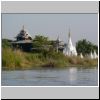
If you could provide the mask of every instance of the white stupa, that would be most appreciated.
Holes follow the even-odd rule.
[[[93,58],[96,59],[98,57],[96,51],[94,49]]]
[[[68,40],[67,47],[65,49],[63,53],[68,56],[77,56],[77,52],[75,46],[73,46],[70,33],[70,29],[69,31]]]
[[[96,51],[94,49],[94,52],[91,51],[90,56],[91,59],[95,59],[98,58]]]
[[[91,50],[90,57],[92,60],[94,57],[92,52]]]
[[[80,58],[83,58],[83,56],[81,52],[80,54]]]

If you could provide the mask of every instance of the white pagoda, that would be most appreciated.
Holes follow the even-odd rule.
[[[91,59],[95,59],[98,58],[96,51],[94,50],[93,54],[91,50],[90,57]]]
[[[96,51],[94,49],[94,55],[93,53],[94,59],[98,58]]]
[[[69,29],[68,41],[67,45],[63,53],[68,56],[77,56],[77,52],[75,46],[73,46],[70,33],[70,31]]]
[[[91,50],[90,57],[91,59],[95,59],[94,58],[92,51]]]
[[[80,58],[83,58],[83,56],[81,52],[80,54]]]

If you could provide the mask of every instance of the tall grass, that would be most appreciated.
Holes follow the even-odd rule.
[[[38,57],[38,55],[36,54],[26,53],[19,50],[14,51],[10,48],[6,48],[8,49],[3,49],[2,52],[2,65],[3,67],[1,68],[9,70],[22,69],[32,69],[32,67],[40,66],[42,63]]]
[[[63,68],[69,66],[73,66],[71,65],[75,66],[79,65],[80,66],[96,66],[97,64],[97,59],[93,60],[86,58],[81,59],[80,57],[69,57],[65,56],[61,53],[53,52],[35,53],[28,53],[18,50],[13,50],[10,48],[3,48],[2,51],[2,67],[3,65],[2,69],[5,70],[17,70],[21,69],[19,70],[28,69],[39,68],[44,67],[48,67]]]

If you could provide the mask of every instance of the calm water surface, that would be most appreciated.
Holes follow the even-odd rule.
[[[97,68],[87,69],[89,68],[85,69],[81,68],[79,69],[75,67],[70,67],[72,68],[62,69],[47,69],[37,70],[33,70],[17,71],[2,71],[1,74],[1,85],[4,86],[97,86],[98,84],[98,70]]]

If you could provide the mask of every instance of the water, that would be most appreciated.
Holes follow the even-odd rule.
[[[4,86],[97,86],[98,84],[98,70],[97,68],[87,69],[89,68],[85,69],[81,68],[79,69],[75,67],[70,67],[72,68],[62,69],[47,69],[37,70],[33,70],[17,71],[2,71],[1,74],[1,85]]]

